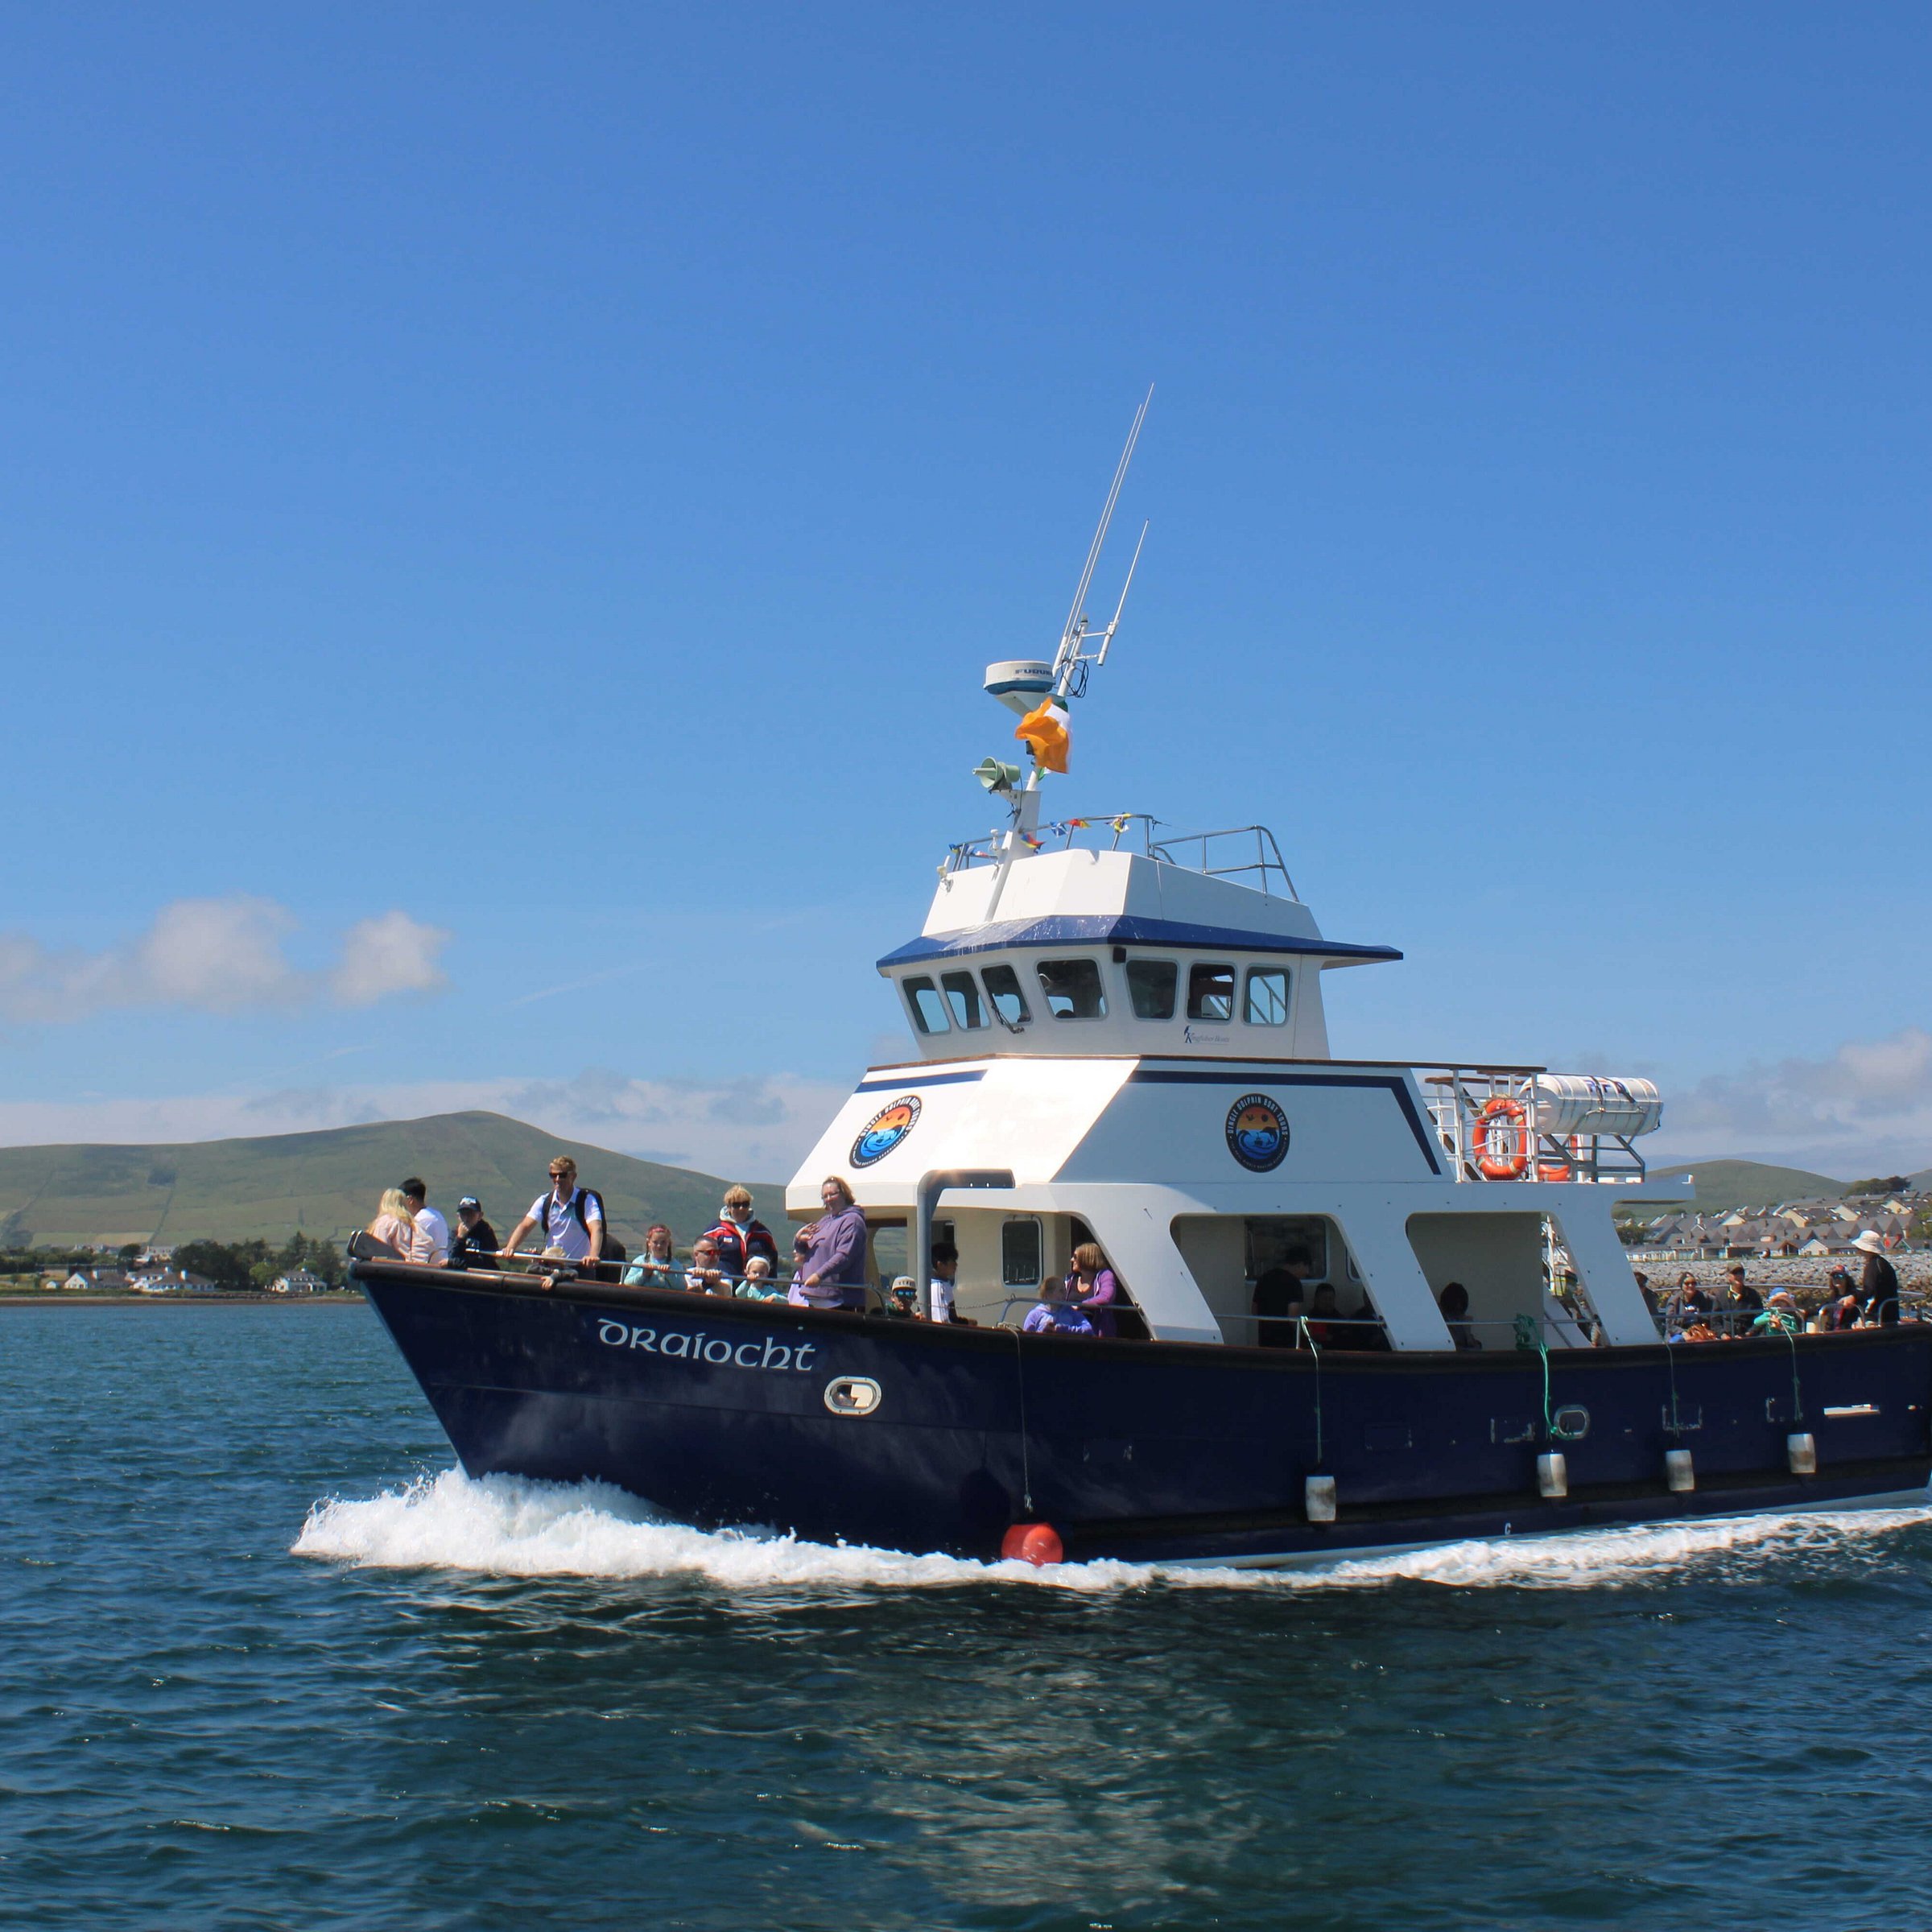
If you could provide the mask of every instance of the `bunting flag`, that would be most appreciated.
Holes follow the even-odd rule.
[[[1088,828],[1090,822],[1082,818],[1071,818],[1063,822],[1061,829],[1067,831]]]
[[[1111,828],[1117,836],[1123,833],[1129,822],[1129,815],[1122,815],[1110,820]]]
[[[1022,718],[1013,736],[1027,743],[1035,762],[1050,772],[1066,774],[1069,745],[1068,713],[1059,700],[1050,697]]]
[[[1041,849],[1043,843],[1042,839],[1022,831],[1018,834],[1022,842],[1030,848],[1036,851]]]

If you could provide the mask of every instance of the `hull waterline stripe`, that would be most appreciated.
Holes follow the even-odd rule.
[[[1258,1074],[1220,1073],[1142,1068],[1129,1075],[1129,1084],[1139,1083],[1239,1086],[1261,1080],[1270,1085],[1327,1088],[1378,1088],[1392,1092],[1431,1171],[1439,1178],[1444,1171],[1415,1108],[1406,1082],[1394,1077],[1278,1073],[1271,1071]]]

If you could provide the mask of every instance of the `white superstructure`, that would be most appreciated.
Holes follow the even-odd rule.
[[[1472,1323],[1507,1337],[1519,1316],[1574,1344],[1583,1338],[1549,1292],[1546,1258],[1561,1246],[1607,1342],[1649,1343],[1657,1335],[1612,1225],[1616,1183],[1642,1178],[1630,1139],[1656,1127],[1661,1108],[1648,1084],[1505,1067],[1396,1065],[1334,1058],[1323,1007],[1325,972],[1402,957],[1393,947],[1326,938],[1264,828],[1182,836],[1136,812],[1041,822],[1042,762],[1029,775],[991,758],[975,774],[1008,807],[1007,825],[950,848],[921,934],[877,963],[902,1003],[918,1058],[869,1068],[787,1189],[794,1216],[815,1215],[823,1177],[844,1175],[875,1229],[902,1228],[914,1255],[942,1223],[960,1251],[958,1307],[976,1319],[997,1320],[1088,1239],[1100,1243],[1152,1333],[1166,1340],[1239,1344],[1255,1342],[1254,1280],[1289,1249],[1305,1249],[1344,1307],[1372,1314],[1397,1351],[1451,1348],[1437,1297],[1452,1280],[1468,1290]],[[1076,699],[1120,622],[1090,639],[1081,607],[1107,525],[1104,519],[1056,659],[992,666],[985,687],[1018,712]]]

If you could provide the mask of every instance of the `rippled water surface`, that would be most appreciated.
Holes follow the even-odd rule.
[[[617,1492],[467,1480],[370,1314],[344,1307],[0,1310],[0,1922],[53,1927],[1903,1927],[1932,1925],[1925,1830],[1932,1757],[1932,1514],[1893,1510],[1459,1548],[1283,1579],[1105,1569],[1057,1575],[700,1534],[663,1523]]]

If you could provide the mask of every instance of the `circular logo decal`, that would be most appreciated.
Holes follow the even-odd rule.
[[[1281,1104],[1265,1094],[1250,1093],[1237,1100],[1227,1114],[1224,1131],[1229,1150],[1238,1162],[1252,1171],[1265,1172],[1278,1166],[1288,1151],[1290,1130]]]
[[[921,1100],[915,1096],[907,1095],[894,1100],[873,1117],[854,1141],[850,1154],[850,1164],[859,1168],[872,1165],[885,1157],[900,1144],[917,1122],[921,1111]]]

